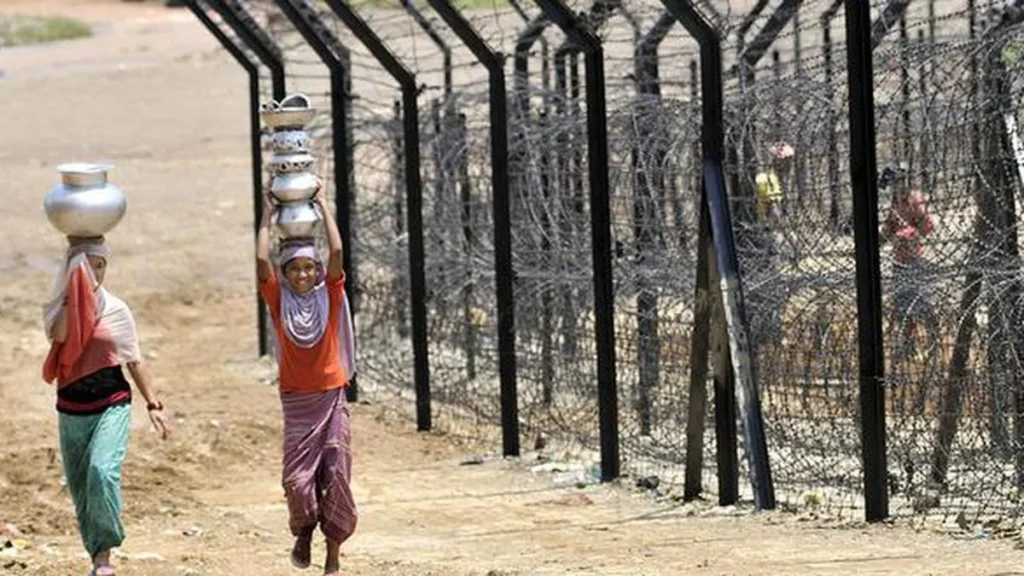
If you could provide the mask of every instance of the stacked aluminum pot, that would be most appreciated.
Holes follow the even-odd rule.
[[[272,102],[263,106],[261,117],[266,127],[272,131],[271,139],[272,155],[266,163],[272,177],[270,193],[278,203],[275,225],[282,239],[287,240],[315,238],[321,217],[312,200],[319,186],[319,180],[313,170],[317,159],[309,152],[310,138],[304,127],[314,118],[317,111],[311,107],[309,98],[303,94],[294,94],[279,102]]]

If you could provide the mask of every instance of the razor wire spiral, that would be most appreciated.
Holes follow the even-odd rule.
[[[913,270],[894,263],[892,242],[881,245],[890,489],[894,514],[915,518],[1015,516],[1024,482],[1024,335],[1019,238],[1024,152],[1017,130],[1024,73],[1024,30],[1015,4],[873,1],[877,155],[880,167],[903,163],[905,183],[923,193],[935,225]],[[727,183],[773,475],[780,500],[850,518],[859,510],[861,486],[856,287],[843,8],[833,0],[782,1],[706,0],[694,3],[724,37]],[[699,209],[701,112],[698,46],[657,1],[631,0],[619,6],[571,2],[604,41],[614,248],[615,329],[620,434],[625,471],[681,482],[685,450]],[[565,457],[593,461],[598,435],[585,89],[581,55],[555,26],[544,27],[534,4],[512,1],[463,11],[479,34],[506,57],[519,416],[523,436],[558,447]],[[436,422],[451,433],[497,441],[500,427],[487,73],[426,5],[401,3],[356,8],[422,85],[420,115],[431,385]],[[351,54],[354,191],[351,198],[361,383],[371,391],[411,397],[408,243],[403,180],[402,119],[397,86],[327,8],[311,2]],[[290,91],[303,91],[329,107],[327,72],[272,0],[257,0],[249,4],[284,53]],[[709,401],[705,430],[705,489],[714,487],[714,413]],[[327,114],[309,128],[324,162],[330,162],[331,125]],[[880,226],[893,214],[893,186],[886,186],[878,202]],[[794,153],[785,162],[773,161],[771,147],[786,142]],[[793,10],[766,44],[761,35],[787,9]],[[766,201],[763,182],[776,178],[782,197]]]

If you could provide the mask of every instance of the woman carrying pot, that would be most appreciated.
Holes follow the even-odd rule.
[[[125,536],[121,518],[121,471],[127,448],[131,411],[132,391],[122,368],[126,366],[138,391],[146,402],[150,421],[162,438],[167,439],[170,428],[142,360],[134,319],[127,305],[103,286],[109,252],[102,238],[72,239],[57,277],[52,298],[44,308],[45,327],[51,346],[43,367],[43,379],[56,385],[60,443],[65,476],[74,505],[82,542],[92,561],[94,576],[111,576],[116,573],[110,563],[110,550],[121,545]]]
[[[349,342],[342,342],[338,330],[344,331],[345,302],[341,236],[332,218],[324,218],[329,250],[326,268],[312,238],[282,240],[278,265],[272,262],[270,254],[270,231],[274,206],[268,194],[264,199],[263,215],[257,238],[256,260],[260,294],[270,309],[276,343],[284,427],[282,483],[289,511],[289,528],[295,539],[290,561],[298,568],[307,568],[311,562],[311,541],[317,526],[326,538],[326,560],[323,572],[329,576],[337,576],[340,569],[339,548],[356,530],[357,513],[350,485],[351,463],[349,410],[344,389],[349,381],[346,358]],[[315,197],[323,215],[330,214],[322,188]]]

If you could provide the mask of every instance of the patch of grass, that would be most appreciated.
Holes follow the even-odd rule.
[[[88,24],[71,18],[59,16],[51,17],[9,16],[0,15],[0,47],[7,47],[34,44],[39,44],[79,38],[92,36],[92,29]]]

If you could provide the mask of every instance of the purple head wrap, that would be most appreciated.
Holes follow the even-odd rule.
[[[286,278],[281,279],[281,307],[280,314],[285,334],[296,345],[302,348],[311,348],[319,342],[325,332],[330,312],[330,306],[328,292],[325,282],[325,273],[323,263],[313,242],[291,242],[281,246],[279,261],[282,277],[289,262],[300,257],[312,258],[316,266],[318,276],[312,289],[300,294],[293,291]]]

